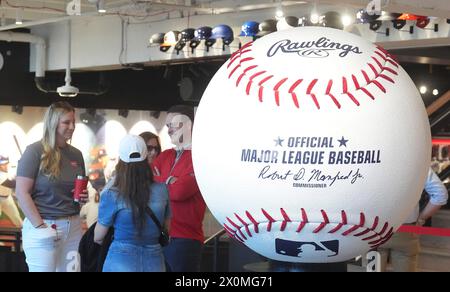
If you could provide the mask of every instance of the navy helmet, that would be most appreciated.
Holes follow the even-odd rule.
[[[210,38],[212,34],[212,28],[208,26],[204,26],[195,30],[194,35],[195,36],[194,39],[199,40],[206,40]]]
[[[188,42],[192,40],[194,37],[195,29],[191,28],[187,28],[182,31],[181,32],[180,40],[184,42]]]
[[[216,26],[212,29],[212,33],[210,39],[217,39],[222,38],[224,43],[224,44],[229,45],[234,39],[233,31],[231,27],[227,25],[222,24]]]

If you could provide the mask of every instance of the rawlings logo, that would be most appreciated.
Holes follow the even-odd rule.
[[[362,54],[359,48],[348,44],[343,44],[331,41],[332,40],[322,37],[315,41],[295,42],[288,39],[281,40],[277,42],[268,50],[267,55],[268,57],[272,57],[279,52],[288,53],[297,53],[300,57],[315,58],[325,58],[329,56],[331,51],[337,50],[341,51],[339,54],[340,57],[346,57],[349,53]]]

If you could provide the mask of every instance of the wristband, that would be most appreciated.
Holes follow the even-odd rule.
[[[33,227],[37,229],[46,224],[44,221],[43,223],[41,223],[40,225]]]

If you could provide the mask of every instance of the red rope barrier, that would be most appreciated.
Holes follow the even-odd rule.
[[[418,226],[406,225],[402,225],[396,232],[411,233],[426,235],[441,236],[446,237],[450,237],[450,229],[440,228],[428,227]]]

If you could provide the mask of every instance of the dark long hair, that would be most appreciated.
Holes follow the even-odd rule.
[[[139,162],[126,163],[119,159],[119,161],[116,167],[116,173],[114,185],[118,190],[119,197],[123,198],[127,206],[132,210],[133,222],[137,228],[139,237],[141,236],[145,226],[147,217],[148,216],[145,210],[150,198],[150,186],[153,182],[153,175],[149,168],[146,160]]]
[[[157,148],[156,151],[158,156],[161,153],[162,149],[159,137],[155,134],[151,133],[153,132],[145,131],[147,132],[142,132],[142,133],[138,135],[143,138],[145,143],[147,144],[150,139],[156,139],[157,143]]]

